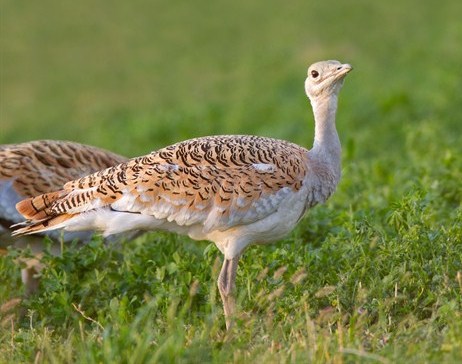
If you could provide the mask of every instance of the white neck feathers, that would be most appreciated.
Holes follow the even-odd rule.
[[[313,147],[310,151],[310,156],[320,162],[327,165],[332,168],[334,172],[340,176],[341,148],[340,142],[336,128],[335,121],[338,100],[337,93],[324,98],[312,101],[312,105],[315,119],[315,134]]]

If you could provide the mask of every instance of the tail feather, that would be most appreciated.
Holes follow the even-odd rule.
[[[21,201],[16,204],[16,208],[20,214],[24,216],[27,220],[12,227],[16,229],[13,233],[14,236],[30,234],[52,230],[67,227],[66,221],[83,213],[106,206],[121,197],[107,194],[102,196],[95,197],[96,189],[87,189],[85,190],[61,190],[44,194]]]
[[[64,222],[78,215],[74,214],[63,214],[55,216],[50,216],[46,218],[39,220],[29,220],[19,224],[14,225],[13,227],[22,227],[12,232],[12,236],[23,235],[27,235],[32,234],[37,232],[41,232],[56,229],[61,227]]]
[[[61,214],[57,214],[52,211],[52,207],[55,203],[68,194],[68,192],[61,189],[60,191],[52,192],[23,200],[17,203],[16,206],[17,211],[27,219],[26,221],[12,226],[12,227],[17,229],[12,233],[13,236],[22,235],[26,235],[56,229],[62,226],[64,222],[75,216],[74,214],[69,214],[65,213]]]
[[[66,221],[83,213],[93,210],[99,209],[109,205],[120,199],[123,194],[112,186],[106,186],[102,185],[90,188],[78,189],[65,188],[61,190],[44,194],[26,199],[17,203],[16,206],[17,211],[27,219],[26,222],[17,225],[13,235],[20,235],[29,234],[62,228],[64,228],[68,225]]]
[[[55,202],[69,193],[61,189],[60,191],[48,193],[34,197],[23,200],[17,203],[16,206],[17,211],[27,219],[34,220],[42,220],[54,215],[50,208],[54,202]]]

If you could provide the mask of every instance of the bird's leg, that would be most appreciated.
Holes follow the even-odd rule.
[[[218,286],[219,290],[223,303],[226,326],[227,330],[231,329],[232,319],[234,315],[235,307],[235,299],[234,295],[235,285],[236,272],[238,266],[239,256],[232,259],[225,259],[220,273],[218,279]]]
[[[26,267],[21,270],[21,275],[22,281],[25,287],[26,296],[30,296],[38,291],[40,280],[39,274],[43,270],[44,266],[40,261],[42,254],[38,254],[35,258],[32,258],[25,260]]]
[[[39,283],[40,279],[36,277],[38,273],[37,272],[34,267],[26,267],[28,268],[23,268],[21,271],[21,278],[23,283],[25,287],[25,293],[26,297],[31,295],[37,292],[39,287]]]

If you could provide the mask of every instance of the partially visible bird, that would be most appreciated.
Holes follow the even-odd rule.
[[[315,135],[313,148],[309,150],[290,142],[263,137],[242,135],[205,137],[184,141],[116,166],[67,183],[60,190],[24,200],[17,204],[18,211],[29,220],[14,235],[28,234],[62,228],[69,230],[101,230],[105,236],[132,229],[165,230],[188,235],[194,239],[214,241],[225,257],[218,281],[218,287],[223,301],[226,327],[230,328],[235,308],[234,292],[236,272],[239,258],[248,244],[273,242],[283,237],[293,229],[308,208],[325,201],[335,190],[340,178],[341,170],[340,161],[341,147],[335,124],[338,96],[345,76],[353,67],[336,61],[324,61],[310,65],[304,88],[312,104],[315,120]]]
[[[30,246],[34,253],[39,253],[43,248],[43,237],[28,237],[12,239],[10,226],[25,220],[16,210],[15,205],[21,200],[58,189],[67,181],[82,177],[94,172],[126,161],[126,158],[96,147],[65,141],[40,140],[25,143],[0,145],[0,238],[3,246],[13,243],[17,247]],[[36,277],[37,272],[42,267],[38,259],[30,259],[25,262],[26,266],[22,271],[22,279],[28,294],[36,291],[39,283]],[[62,237],[65,242],[75,240],[86,241],[91,238],[93,232],[66,232],[62,234],[56,231],[47,233],[54,241]]]

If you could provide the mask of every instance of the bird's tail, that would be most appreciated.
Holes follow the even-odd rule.
[[[67,191],[62,190],[43,194],[38,196],[25,199],[17,203],[16,206],[17,211],[27,219],[34,220],[40,220],[52,215],[51,206],[57,201],[63,197],[67,195]]]
[[[23,222],[12,226],[17,229],[12,234],[13,236],[20,235],[24,235],[56,229],[61,227],[64,222],[75,216],[75,214],[65,213],[57,213],[50,208],[53,204],[67,195],[67,191],[63,190],[49,193],[23,200],[16,204],[16,208],[20,214],[24,216],[27,220]]]
[[[15,229],[12,233],[12,236],[17,236],[26,235],[53,230],[63,227],[65,222],[70,219],[76,216],[75,214],[64,214],[50,217],[40,220],[27,220],[24,222],[16,224],[11,227]]]

